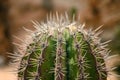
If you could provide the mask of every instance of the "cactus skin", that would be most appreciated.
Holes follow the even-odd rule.
[[[101,38],[100,40],[99,35],[101,32],[98,28],[94,30],[85,30],[84,27],[86,25],[78,25],[78,23],[74,21],[72,23],[69,19],[67,15],[66,16],[62,16],[61,14],[60,18],[57,13],[56,16],[52,16],[51,14],[49,19],[47,19],[47,23],[43,23],[39,24],[38,22],[33,22],[36,29],[37,30],[30,34],[32,34],[32,38],[33,40],[27,47],[25,55],[22,57],[18,74],[20,80],[105,80],[107,76],[107,70],[105,66],[105,62],[104,62],[107,58],[107,53],[109,53],[109,50],[106,48],[107,42],[101,43]],[[31,32],[32,31],[25,29],[29,32]]]

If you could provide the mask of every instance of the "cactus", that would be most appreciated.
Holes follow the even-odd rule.
[[[83,27],[85,26],[84,24],[82,25],[77,22],[73,19],[73,21],[70,21],[68,16],[67,14],[59,16],[56,13],[56,16],[52,15],[51,14],[49,19],[48,17],[46,23],[41,22],[41,24],[37,22],[34,21],[34,27],[37,29],[34,31],[32,31],[25,28],[26,31],[30,32],[32,37],[32,41],[27,47],[25,54],[22,58],[20,62],[20,66],[18,71],[18,75],[20,80],[105,80],[107,76],[108,70],[106,69],[105,60],[107,60],[108,54],[111,51],[105,47],[108,45],[106,44],[110,41],[105,42],[101,42],[101,38],[99,38],[99,34],[100,35],[102,31],[99,31],[100,27],[94,30],[90,29],[88,30]]]

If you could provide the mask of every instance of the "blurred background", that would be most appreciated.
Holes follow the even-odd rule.
[[[72,16],[75,15],[75,19],[79,21],[81,23],[86,23],[87,28],[96,28],[102,25],[103,25],[102,29],[104,30],[103,35],[101,35],[103,41],[111,39],[112,41],[110,42],[108,47],[112,50],[111,54],[110,55],[118,54],[118,56],[116,57],[111,58],[110,60],[106,62],[108,68],[110,68],[114,66],[117,66],[117,69],[112,73],[116,73],[120,74],[120,55],[119,57],[120,51],[120,0],[0,0],[0,80],[17,80],[17,78],[16,74],[10,73],[9,70],[12,70],[12,67],[8,65],[9,61],[11,60],[8,56],[7,52],[13,53],[14,55],[14,45],[11,43],[15,42],[18,43],[22,45],[23,44],[12,36],[14,35],[22,39],[25,39],[27,34],[23,29],[22,27],[24,26],[29,29],[34,30],[34,29],[32,26],[31,20],[44,21],[46,20],[46,15],[52,12],[54,14],[56,11],[60,13],[68,12],[68,14],[72,20]],[[113,74],[113,75],[108,76],[108,80],[120,80],[120,77]],[[80,19],[77,18],[80,17]]]

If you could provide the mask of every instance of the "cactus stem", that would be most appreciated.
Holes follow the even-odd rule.
[[[95,66],[96,74],[98,75],[97,80],[102,80],[101,77],[100,73],[99,72],[98,65],[97,61],[98,62],[95,55],[94,54],[91,48],[91,45],[86,41],[89,47],[89,50],[95,62]]]
[[[55,61],[56,59],[55,66],[55,80],[64,80],[64,76],[63,63],[63,58],[62,58],[64,54],[62,47],[63,49],[63,40],[61,36],[62,33],[58,33],[60,32],[58,31],[57,44],[56,57]]]
[[[43,43],[40,56],[39,55],[39,59],[38,64],[39,62],[37,69],[37,75],[35,76],[35,80],[39,80],[42,74],[41,73],[41,66],[43,62],[44,64],[44,60],[45,52],[47,48],[48,44],[48,39],[52,36],[48,36],[46,39],[45,43]]]
[[[77,80],[85,80],[84,70],[84,66],[86,64],[82,62],[84,62],[83,58],[84,59],[82,56],[81,49],[81,44],[80,46],[78,39],[77,41],[77,36],[78,35],[74,34],[75,44],[75,46],[77,54],[77,61],[79,70],[77,78],[79,79]]]
[[[70,71],[69,64],[69,50],[68,49],[69,43],[70,42],[66,41],[66,80],[69,80],[69,75],[70,74],[69,71],[70,73],[69,69]]]
[[[27,78],[28,71],[27,71],[29,67],[33,66],[31,65],[30,64],[30,58],[34,52],[34,49],[32,52],[28,57],[26,64],[26,68],[23,73],[24,79],[25,80],[27,80],[28,76]]]
[[[58,16],[60,15],[56,11],[56,16],[52,15],[51,13],[49,19],[47,16],[47,23],[41,22],[40,24],[36,21],[32,21],[33,25],[36,30],[34,31],[24,28],[28,33],[29,31],[32,41],[31,43],[27,42],[25,42],[26,48],[25,54],[22,59],[20,64],[18,76],[23,80],[103,80],[107,78],[106,76],[107,76],[108,71],[106,68],[105,61],[112,57],[108,57],[110,50],[106,48],[109,41],[101,43],[101,38],[99,38],[99,35],[103,32],[98,30],[102,27],[101,26],[94,30],[92,29],[88,30],[84,29],[85,25],[85,24],[82,25],[73,20],[73,21],[70,20],[66,12],[65,15]],[[19,48],[19,52],[23,53],[21,50],[22,46],[16,43],[13,43]],[[24,41],[23,40],[16,37],[15,38],[24,43]],[[18,56],[13,56],[13,58],[17,57]],[[14,60],[17,61],[17,60],[18,59]]]

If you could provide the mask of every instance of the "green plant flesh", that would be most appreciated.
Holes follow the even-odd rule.
[[[82,28],[84,26],[77,27],[77,25],[76,24],[72,25],[68,22],[65,22],[69,24],[64,24],[65,21],[62,21],[62,19],[54,21],[54,19],[50,21],[52,22],[45,23],[41,25],[36,22],[34,26],[38,26],[39,25],[39,29],[36,30],[33,37],[33,41],[27,46],[26,52],[21,61],[18,75],[21,80],[105,80],[106,78],[107,73],[105,69],[104,57],[104,55],[100,53],[106,53],[107,51],[107,49],[102,45],[106,45],[104,43],[100,43],[100,39],[98,37],[97,29],[93,31],[90,32],[90,33],[86,31]],[[40,26],[45,27],[43,30]],[[60,24],[58,26],[58,28],[56,24]],[[65,27],[68,26],[70,27]]]

